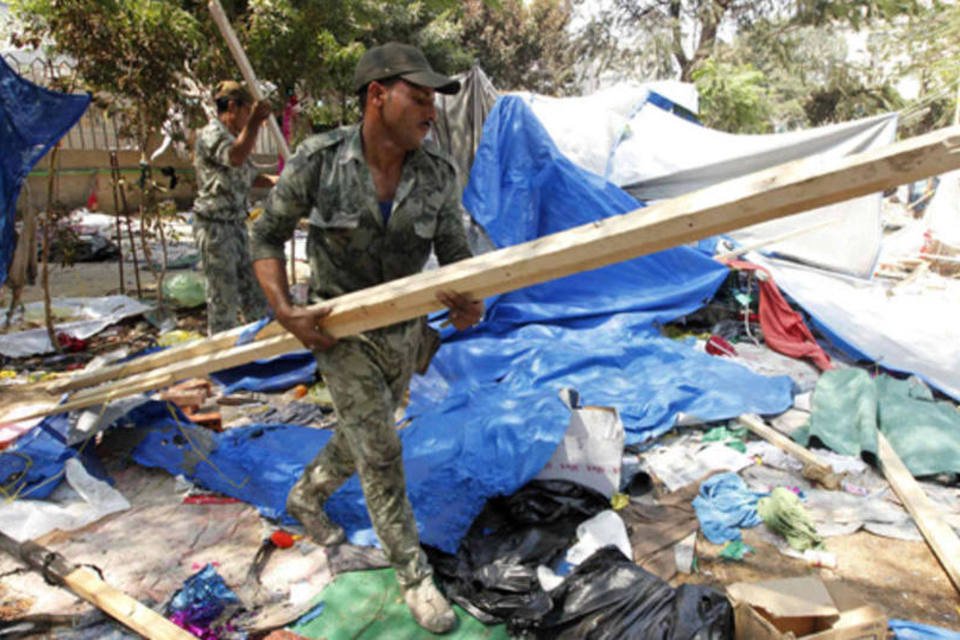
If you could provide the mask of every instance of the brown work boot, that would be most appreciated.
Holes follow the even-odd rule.
[[[305,507],[296,500],[288,499],[287,506],[288,513],[300,521],[307,535],[317,544],[323,546],[330,546],[342,543],[346,538],[343,528],[329,519],[322,509],[316,510]]]
[[[433,578],[429,576],[414,585],[403,590],[406,603],[415,621],[422,627],[434,633],[439,634],[451,631],[456,625],[457,617],[449,604],[433,583]]]

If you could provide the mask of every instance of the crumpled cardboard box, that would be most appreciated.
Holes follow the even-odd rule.
[[[885,640],[887,636],[887,620],[884,612],[860,599],[854,591],[842,582],[825,582],[814,576],[753,583],[735,583],[727,587],[727,594],[734,608],[735,640]]]

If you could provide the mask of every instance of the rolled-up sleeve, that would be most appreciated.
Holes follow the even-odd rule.
[[[284,169],[278,181],[268,196],[264,212],[254,223],[250,235],[251,254],[253,260],[275,258],[285,260],[284,243],[292,238],[294,231],[299,220],[307,215],[313,205],[314,190],[319,176],[319,157],[301,148],[290,160]]]

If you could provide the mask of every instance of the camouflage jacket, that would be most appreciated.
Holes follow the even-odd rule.
[[[307,253],[311,269],[311,298],[327,299],[422,271],[433,248],[442,266],[471,256],[463,224],[460,186],[453,161],[429,143],[406,156],[389,219],[385,225],[379,207],[371,174],[363,155],[359,124],[311,137],[300,144],[268,198],[264,213],[256,220],[251,233],[251,250],[254,260],[266,258],[284,258],[283,244],[290,239],[299,218],[309,218]]]
[[[200,132],[197,139],[195,151],[195,163],[198,192],[194,204],[194,212],[203,219],[227,222],[242,222],[246,219],[248,208],[248,194],[258,173],[249,158],[239,167],[231,166],[229,159],[229,152],[235,141],[235,137],[219,119],[213,118]]]

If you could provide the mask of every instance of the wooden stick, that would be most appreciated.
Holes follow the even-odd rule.
[[[928,544],[957,590],[960,592],[960,540],[955,532],[939,515],[936,507],[903,463],[889,442],[882,433],[878,433],[878,458],[884,475],[914,520]]]
[[[792,455],[802,462],[822,468],[828,471],[833,469],[815,454],[808,449],[767,425],[757,415],[745,414],[737,418],[738,422],[755,434],[761,437],[782,450]]]
[[[64,585],[81,598],[92,604],[134,631],[151,640],[197,640],[195,636],[133,598],[106,583],[86,567],[69,566],[63,556],[31,541],[20,543],[0,531],[0,548],[32,569],[39,572],[56,584]]]
[[[939,174],[960,167],[960,127],[938,131],[853,157],[827,159],[816,157],[790,163],[713,186],[627,214],[604,219],[549,236],[482,255],[447,266],[344,295],[317,306],[331,306],[331,313],[324,321],[324,329],[335,337],[344,337],[425,315],[442,307],[435,297],[441,291],[455,291],[481,298],[641,256],[731,230],[871,193],[928,175]],[[266,326],[253,344],[205,355],[122,381],[125,395],[189,376],[199,375],[303,347],[277,323]],[[116,389],[107,389],[99,397],[118,397]],[[49,411],[65,411],[69,404]],[[278,336],[278,341],[262,340]]]
[[[797,443],[764,423],[757,415],[745,414],[737,418],[738,422],[752,432],[784,451],[794,456],[805,465],[807,473],[827,488],[834,490],[839,488],[840,484],[839,479],[833,472],[832,467],[808,449]]]
[[[255,100],[263,100],[263,95],[259,88],[253,69],[229,21],[218,0],[210,0],[208,6],[214,21],[217,25],[227,44],[236,62],[245,81]],[[284,159],[290,157],[290,149],[274,117],[270,116],[266,121],[268,129],[273,137]]]

